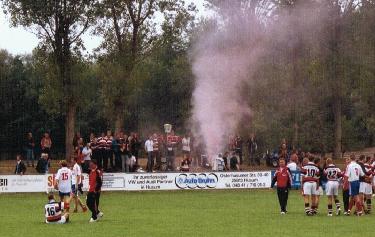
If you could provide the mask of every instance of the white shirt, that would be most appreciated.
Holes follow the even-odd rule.
[[[152,152],[153,150],[153,141],[149,139],[145,142],[145,148],[146,152]]]
[[[55,180],[58,180],[58,188],[60,192],[65,193],[69,193],[71,192],[72,178],[72,172],[69,168],[65,167],[63,167],[59,169],[55,177]]]
[[[360,165],[355,162],[356,161],[351,161],[351,162],[347,167],[345,175],[348,179],[349,182],[358,181],[360,177],[365,175]]]
[[[82,153],[84,157],[84,161],[90,161],[91,159],[92,150],[90,148],[84,147],[82,151]]]
[[[186,138],[184,137],[182,140],[182,149],[183,151],[187,151],[190,152],[190,137]]]
[[[81,183],[81,178],[80,181],[79,183],[77,183],[77,176],[81,176],[82,175],[82,171],[80,165],[76,163],[73,167],[72,170],[72,184],[73,184],[77,185]]]
[[[287,169],[288,167],[290,171],[297,171],[297,164],[296,163],[292,161],[293,162],[291,162],[287,164]]]
[[[223,171],[224,169],[224,165],[225,167],[224,161],[222,157],[216,157],[214,161],[214,163],[212,167],[212,170],[215,171]]]

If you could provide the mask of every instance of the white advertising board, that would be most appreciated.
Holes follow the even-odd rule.
[[[144,173],[126,174],[126,183],[125,190],[133,191],[148,190],[161,190],[200,189],[225,189],[248,188],[269,188],[271,185],[271,171],[267,171],[263,172],[220,172],[198,173]]]
[[[17,192],[44,192],[46,189],[46,185],[47,185],[45,176],[43,175],[0,175],[0,193],[4,193],[8,192],[12,193]]]
[[[214,172],[192,173],[131,173],[127,174],[121,173],[104,173],[102,191],[134,191],[157,190],[191,190],[214,189],[240,189],[269,188],[271,185],[271,171],[262,171],[260,172]],[[54,174],[49,174],[45,175],[26,175],[22,176],[16,175],[4,175],[0,176],[0,193],[5,192],[47,192],[56,191],[53,186]],[[83,190],[87,192],[88,186],[88,174],[83,174]]]

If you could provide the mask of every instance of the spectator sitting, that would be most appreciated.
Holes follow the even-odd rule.
[[[236,171],[240,170],[239,165],[238,157],[233,153],[231,154],[230,163],[230,170],[236,170]]]
[[[42,153],[40,158],[39,159],[37,163],[36,169],[39,174],[46,174],[48,171],[48,154],[44,153]]]
[[[16,157],[17,163],[15,168],[15,172],[13,172],[17,175],[21,175],[25,174],[26,170],[26,167],[22,160],[20,153],[19,155],[18,153]]]

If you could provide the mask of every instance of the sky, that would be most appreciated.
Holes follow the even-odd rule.
[[[39,41],[35,34],[29,29],[29,30],[22,27],[10,27],[9,21],[9,17],[4,14],[2,8],[0,10],[0,49],[5,49],[12,54],[24,54],[31,53],[33,49],[37,46]],[[101,39],[100,37],[91,35],[89,31],[82,36],[87,52],[85,53],[90,53],[94,49],[100,45]],[[197,6],[199,10],[198,16],[204,15],[204,0],[188,0],[187,3],[194,2]],[[1,3],[0,7],[1,8]]]

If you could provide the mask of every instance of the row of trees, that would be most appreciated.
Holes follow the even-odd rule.
[[[37,134],[50,130],[56,143],[70,156],[72,139],[75,131],[80,130],[84,135],[92,131],[97,133],[109,128],[116,130],[138,130],[146,132],[159,128],[164,122],[171,122],[181,128],[187,125],[191,116],[191,96],[194,85],[189,50],[201,31],[214,21],[205,19],[198,22],[195,18],[197,10],[193,4],[187,5],[181,0],[35,0],[2,0],[2,6],[9,17],[13,26],[23,26],[36,33],[41,42],[31,55],[14,56],[3,50],[0,54],[0,80],[2,113],[0,128],[0,145],[2,149],[19,148],[26,131],[33,131]],[[320,151],[334,151],[336,157],[340,156],[342,147],[346,150],[373,145],[375,130],[375,115],[372,109],[375,84],[375,38],[372,30],[375,26],[375,2],[368,0],[343,1],[335,0],[238,0],[236,5],[227,0],[207,0],[207,7],[225,19],[224,3],[254,12],[260,31],[282,29],[280,38],[263,38],[269,42],[267,53],[261,59],[254,76],[258,80],[245,88],[245,94],[254,113],[248,130],[240,130],[246,136],[250,130],[255,131],[266,147],[274,147],[284,137],[305,149]],[[88,58],[81,55],[83,44],[82,35],[88,32],[102,36],[103,42]],[[306,12],[315,12],[317,16],[322,16],[318,24],[312,24]]]

